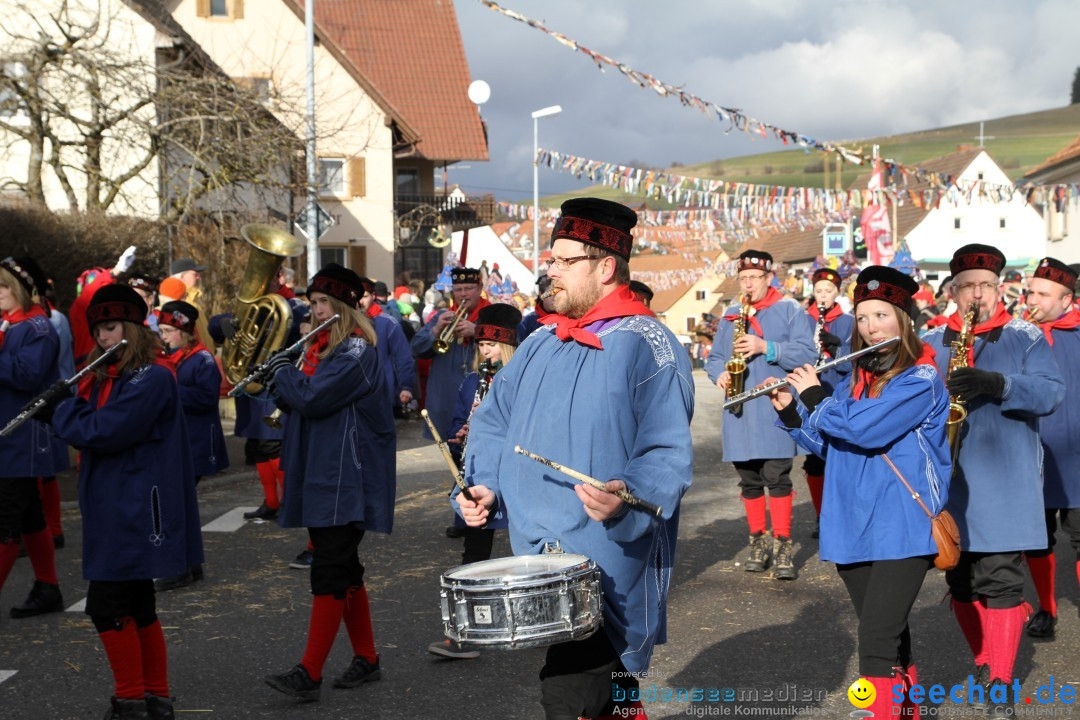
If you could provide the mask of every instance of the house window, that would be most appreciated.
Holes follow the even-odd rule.
[[[228,17],[228,13],[227,0],[210,0],[210,15],[213,17]]]
[[[983,172],[979,172],[977,175],[978,180],[983,180],[984,178],[984,174]]]
[[[1001,229],[1005,229],[1006,227],[1006,218],[1000,218],[999,221],[999,228]]]
[[[341,158],[319,158],[318,177],[319,194],[322,196],[341,197],[345,195],[345,177],[344,172],[345,160]]]
[[[244,7],[243,0],[196,0],[196,17],[232,20],[243,19],[244,15]]]
[[[696,293],[696,301],[705,301],[707,298],[707,290],[697,290]]]
[[[336,263],[348,268],[348,249],[345,247],[320,247],[319,251],[320,255],[320,267],[325,267],[331,263]]]
[[[961,218],[955,216],[954,221],[954,230],[959,230],[961,227]]]
[[[420,189],[419,172],[415,169],[398,169],[396,172],[396,181],[395,196],[420,195]]]
[[[692,333],[697,325],[697,320],[696,316],[687,316],[686,321],[685,328],[687,333]]]

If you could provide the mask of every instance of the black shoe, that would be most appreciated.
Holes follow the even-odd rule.
[[[769,567],[771,559],[771,552],[768,534],[763,533],[751,536],[749,545],[750,553],[744,565],[744,570],[748,572],[762,572]]]
[[[195,580],[190,568],[187,572],[172,577],[157,579],[154,582],[154,587],[157,592],[164,592],[182,588],[192,584]]]
[[[1027,636],[1034,638],[1047,639],[1052,640],[1055,636],[1056,617],[1052,615],[1048,612],[1040,609],[1032,618],[1027,627]]]
[[[190,571],[194,582],[204,579],[204,572],[202,564],[191,566]]]
[[[465,528],[456,526],[448,526],[445,531],[446,537],[451,538],[462,538],[465,534]]]
[[[973,684],[982,687],[983,691],[982,698],[982,702],[975,701],[971,703],[972,707],[976,712],[985,713],[990,704],[989,697],[989,690],[990,684],[989,675],[990,673],[988,664],[977,666],[973,675]]]
[[[10,613],[11,618],[25,618],[53,612],[64,612],[63,600],[58,585],[43,583],[36,579],[26,600],[23,604],[11,608]]]
[[[321,681],[313,681],[303,665],[299,664],[287,672],[282,674],[265,676],[264,681],[274,689],[305,702],[315,701],[319,700],[321,692]]]
[[[780,580],[793,580],[797,579],[797,573],[794,562],[793,555],[793,544],[791,539],[778,537],[775,542],[774,559],[774,578]]]
[[[65,536],[61,533],[61,534],[52,536],[54,547],[54,549],[63,549],[65,546]]]
[[[289,567],[295,569],[310,569],[313,564],[313,550],[306,549],[297,555],[295,559],[289,563]]]
[[[1014,706],[1011,700],[1010,686],[1005,680],[995,679],[986,686],[986,712],[991,717],[1011,717],[1014,713]],[[1005,702],[998,702],[992,699],[990,693],[997,688],[1002,688],[996,691],[1000,694],[1003,690]]]
[[[279,510],[269,508],[264,501],[256,510],[244,513],[242,517],[246,520],[252,520],[256,519],[267,520],[273,519],[277,517]]]
[[[816,518],[815,523],[814,529],[811,534],[811,538],[815,539],[819,539],[820,535],[820,518]]]
[[[152,720],[175,720],[176,717],[172,698],[155,696],[147,693],[145,699],[148,717]]]
[[[353,659],[349,666],[344,673],[333,681],[333,688],[353,688],[365,683],[381,679],[381,672],[378,655],[374,664],[369,663],[363,656],[357,655]]]
[[[149,720],[146,701],[142,699],[122,699],[114,697],[111,700],[111,705],[104,717],[104,720]]]

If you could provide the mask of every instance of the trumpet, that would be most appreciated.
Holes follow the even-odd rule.
[[[25,406],[23,410],[0,430],[0,437],[5,437],[38,413],[46,404],[44,397],[46,393],[42,393]],[[102,364],[112,355],[120,349],[128,344],[128,340],[121,340],[116,344],[106,350],[101,356],[71,377],[63,381],[65,386],[69,388],[78,383],[81,378]]]
[[[266,372],[271,360],[278,355],[291,353],[301,349],[308,340],[340,319],[341,315],[335,314],[302,337],[295,343],[275,353],[266,361],[260,364],[247,376],[242,379],[229,391],[228,396],[234,398],[240,395],[248,385],[261,379]]]
[[[815,366],[815,371],[819,373],[830,368],[852,360],[865,354],[883,349],[900,341],[899,335],[873,345],[868,346],[843,356]],[[768,394],[777,389],[788,386],[789,382],[785,379],[755,388],[730,398],[723,405],[724,410],[740,405],[748,400]]]
[[[456,312],[452,321],[446,325],[438,337],[434,342],[432,348],[435,353],[441,355],[446,354],[449,350],[451,345],[456,341],[455,332],[457,326],[467,313],[467,306],[462,304]]]

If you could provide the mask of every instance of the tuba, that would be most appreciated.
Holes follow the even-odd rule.
[[[223,364],[227,378],[233,385],[248,376],[251,368],[260,365],[284,345],[292,324],[291,308],[284,297],[266,292],[277,274],[284,259],[299,256],[303,248],[301,242],[286,231],[264,224],[247,224],[240,229],[241,236],[251,247],[245,272],[237,294],[233,322],[236,328],[235,334],[224,342]],[[257,394],[263,387],[257,383],[249,383],[247,392]]]
[[[453,320],[445,326],[443,330],[433,344],[432,348],[435,353],[439,355],[445,355],[449,350],[451,345],[456,342],[455,331],[457,326],[461,320],[467,313],[466,305],[462,304],[457,310]]]
[[[963,318],[961,330],[956,339],[950,343],[950,356],[946,379],[957,369],[969,367],[968,356],[973,346],[975,336],[973,330],[978,307],[978,303],[972,303]],[[950,397],[949,415],[947,421],[947,435],[954,465],[957,458],[960,442],[960,432],[968,413],[963,399],[958,396]]]
[[[726,400],[742,394],[745,388],[745,382],[747,365],[745,357],[734,349],[735,344],[746,334],[752,307],[749,293],[742,298],[739,314],[733,322],[732,355],[725,365],[725,369],[730,375],[730,380],[726,394]],[[741,405],[732,410],[737,414],[741,411]]]

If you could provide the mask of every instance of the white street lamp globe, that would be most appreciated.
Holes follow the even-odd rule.
[[[475,80],[470,85],[468,89],[468,97],[475,105],[482,105],[490,98],[491,90],[489,84],[482,80]]]

